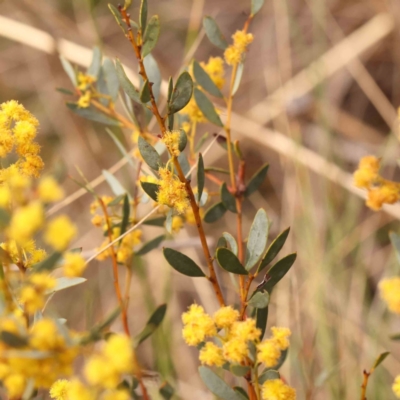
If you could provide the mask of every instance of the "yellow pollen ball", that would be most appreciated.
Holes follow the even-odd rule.
[[[399,398],[400,400],[400,375],[398,375],[395,379],[395,380],[392,386],[392,389],[397,398]]]
[[[59,186],[57,182],[54,178],[49,176],[41,179],[38,186],[38,193],[41,200],[46,203],[55,202],[60,200],[64,197],[64,193],[63,189]]]
[[[60,379],[62,380],[57,380],[51,387],[49,393],[50,397],[55,400],[68,400],[68,389],[70,385],[69,381],[65,379]]]
[[[275,379],[273,380],[267,380],[262,386],[262,400],[296,400],[296,391],[292,388],[284,383],[281,379]]]
[[[389,310],[396,314],[400,314],[400,277],[394,277],[392,278],[383,279],[379,284],[380,295],[387,304]]]
[[[53,247],[56,251],[62,251],[66,249],[70,242],[75,236],[77,232],[77,228],[66,215],[62,215],[55,218],[48,223],[44,236],[45,242]]]
[[[86,267],[86,262],[84,258],[78,253],[69,252],[64,254],[64,258],[65,262],[63,266],[63,271],[65,276],[68,277],[77,277],[81,276]]]
[[[213,343],[212,342],[208,342],[200,349],[199,359],[201,363],[210,366],[215,366],[219,367],[223,365],[225,362],[222,352],[222,349]]]
[[[219,328],[230,328],[233,324],[233,323],[239,319],[239,312],[231,307],[232,306],[221,307],[213,316],[215,324]]]

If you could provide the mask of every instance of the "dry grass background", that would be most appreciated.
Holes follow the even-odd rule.
[[[292,230],[284,252],[298,251],[298,258],[294,267],[273,293],[269,324],[289,325],[293,333],[290,355],[282,371],[286,379],[298,389],[298,399],[358,399],[363,369],[369,368],[380,351],[389,350],[391,355],[371,378],[368,399],[394,399],[390,387],[394,376],[400,373],[400,346],[387,337],[400,329],[399,321],[387,313],[375,289],[381,276],[394,274],[399,271],[388,238],[389,229],[399,231],[400,207],[392,206],[377,214],[365,209],[359,192],[352,187],[351,174],[361,156],[371,153],[382,156],[387,177],[395,177],[398,151],[396,109],[400,104],[400,3],[396,0],[269,0],[250,28],[256,36],[248,54],[242,85],[235,100],[234,136],[241,140],[248,165],[249,177],[264,161],[271,163],[268,179],[259,193],[252,196],[245,209],[245,229],[249,228],[254,212],[261,207],[266,208],[272,222],[271,237],[290,225]],[[58,59],[57,49],[35,32],[25,31],[26,27],[34,27],[49,34],[64,55],[81,64],[87,63],[87,55],[82,49],[68,50],[64,40],[89,48],[99,44],[107,56],[119,58],[134,70],[134,57],[103,0],[47,1],[5,1],[0,5],[0,61],[0,102],[14,98],[24,103],[41,121],[40,139],[47,168],[77,176],[77,165],[90,181],[120,161],[120,155],[102,126],[79,119],[65,107],[63,96],[54,88],[70,86]],[[141,356],[144,367],[153,370],[156,363],[165,376],[175,381],[183,399],[210,399],[198,378],[196,352],[185,346],[180,338],[180,313],[194,300],[204,304],[210,313],[217,307],[209,286],[171,272],[159,255],[153,255],[137,268],[132,289],[130,319],[133,331],[140,329],[154,305],[168,300],[170,306],[165,324],[153,341],[154,349],[144,346]],[[187,51],[197,45],[196,58],[201,61],[219,53],[206,39],[202,40],[201,15],[214,15],[227,37],[242,25],[249,9],[249,0],[149,0],[151,14],[160,14],[162,26],[160,41],[153,53],[165,79],[180,70]],[[55,298],[53,308],[75,328],[83,329],[115,306],[109,265],[93,262],[87,272],[88,283]],[[79,225],[80,236],[76,243],[88,251],[98,245],[101,236],[90,224],[88,206],[92,199],[84,195],[64,207]],[[175,243],[196,258],[199,246],[190,229],[179,234]],[[214,146],[206,157],[206,164],[222,165],[227,162],[223,151]],[[115,175],[131,189],[135,178],[128,167],[123,167]],[[235,228],[226,217],[226,227],[207,227],[210,240],[216,240],[222,231]],[[70,195],[79,188],[66,178],[65,187]],[[227,279],[224,286],[232,302],[234,294]],[[107,184],[98,185],[98,193],[110,193]],[[134,2],[132,16],[136,14],[138,2]],[[149,239],[154,231],[146,230],[145,237]],[[6,25],[17,20],[22,26]]]

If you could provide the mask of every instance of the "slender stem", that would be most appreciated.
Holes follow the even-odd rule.
[[[106,107],[96,100],[91,99],[91,103],[92,105],[107,115],[112,117],[116,119],[128,128],[135,130],[137,129],[134,123],[130,121],[126,118],[117,112],[113,109]]]
[[[361,395],[360,400],[367,400],[366,396],[366,392],[369,379],[370,375],[371,375],[371,371],[369,372],[365,370],[363,372],[363,382],[361,386]]]
[[[121,310],[122,319],[125,333],[129,336],[130,335],[129,331],[128,320],[127,316],[126,307],[123,300],[119,283],[118,268],[117,259],[115,251],[114,246],[111,246],[110,249],[113,267],[113,275],[114,279],[113,280],[116,294]],[[110,223],[106,205],[101,198],[98,198],[98,201],[103,211],[106,221],[107,225],[107,229],[108,237],[111,244],[112,241],[112,228]]]
[[[258,371],[257,362],[256,365],[254,367],[254,378],[255,388],[258,400],[259,399],[261,399],[261,393],[259,381],[258,376]]]

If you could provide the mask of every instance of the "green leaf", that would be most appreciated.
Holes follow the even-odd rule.
[[[391,352],[384,352],[383,354],[382,352],[376,360],[373,366],[373,369],[376,369],[386,358],[390,353]]]
[[[256,172],[250,180],[246,187],[246,189],[244,194],[247,198],[249,196],[258,189],[264,180],[266,176],[268,170],[269,164],[265,164]]]
[[[132,168],[136,169],[135,165],[130,154],[127,151],[124,146],[115,134],[109,128],[105,128],[106,131],[110,136],[114,142],[121,153],[132,167]]]
[[[226,248],[219,248],[216,253],[216,257],[218,262],[221,267],[227,271],[235,274],[244,275],[248,275],[248,271],[244,268],[235,254],[230,250]]]
[[[99,75],[102,62],[102,54],[100,48],[96,46],[93,50],[93,54],[91,63],[88,69],[87,70],[87,74],[93,77],[98,77]]]
[[[296,252],[285,257],[280,260],[269,269],[267,273],[267,281],[263,288],[264,288],[269,292],[271,292],[272,288],[280,281],[289,270],[292,266],[296,259]]]
[[[164,381],[160,387],[159,390],[160,395],[161,395],[164,400],[170,400],[174,394],[174,388],[166,381]]]
[[[123,208],[122,212],[123,211],[121,223],[120,228],[120,235],[123,235],[126,231],[127,228],[129,224],[130,210],[130,205],[128,196],[127,193],[124,197]],[[122,241],[122,237],[119,242],[120,244]]]
[[[28,339],[24,337],[21,337],[12,332],[11,332],[4,330],[0,332],[0,341],[1,341],[7,345],[14,348],[20,348],[28,345]]]
[[[53,270],[56,266],[57,262],[61,259],[62,253],[58,252],[55,252],[40,262],[32,266],[32,270],[36,272],[49,271]]]
[[[188,161],[187,157],[185,153],[180,153],[177,158],[178,161],[181,167],[183,173],[186,178],[190,180],[191,179],[190,172],[190,165]]]
[[[141,136],[139,136],[138,141],[138,145],[139,151],[144,160],[152,169],[157,171],[162,164],[161,158],[153,146],[152,146]]]
[[[270,245],[268,249],[257,270],[257,272],[259,272],[267,266],[276,256],[282,248],[288,236],[290,229],[290,227],[278,235]]]
[[[124,33],[125,35],[124,23],[122,19],[119,11],[114,5],[110,4],[108,4],[108,7],[111,12],[113,15],[117,23]]]
[[[77,83],[76,72],[75,70],[69,61],[62,56],[60,56],[60,60],[63,68],[66,73],[71,81],[74,87],[77,87]]]
[[[209,134],[207,131],[199,140],[196,145],[195,148],[195,152],[199,152],[207,139],[208,139]]]
[[[229,174],[229,170],[223,169],[224,168],[212,167],[207,167],[206,169],[205,167],[205,172],[214,172],[226,174],[230,175]]]
[[[205,213],[204,217],[203,218],[204,222],[208,223],[212,223],[217,221],[218,220],[225,214],[227,210],[225,206],[222,202],[219,202],[210,207]]]
[[[264,0],[251,0],[251,15],[254,15],[259,12],[259,11],[262,7],[264,3]]]
[[[60,88],[56,88],[56,92],[57,91],[66,95],[74,95],[74,94],[71,90],[59,87]]]
[[[136,256],[142,256],[146,254],[154,249],[158,248],[159,246],[165,238],[165,235],[161,235],[159,236],[158,236],[146,243],[136,252],[135,253]]]
[[[226,241],[229,245],[232,252],[237,256],[238,252],[238,248],[237,243],[235,239],[230,233],[226,232],[225,232],[222,234]]]
[[[120,122],[103,114],[96,109],[92,106],[85,108],[81,108],[75,103],[67,102],[66,104],[68,108],[81,117],[89,120],[109,125],[120,126]]]
[[[400,235],[392,231],[390,232],[389,233],[389,237],[392,245],[395,250],[397,260],[400,265]]]
[[[109,95],[110,95],[113,100],[114,101],[115,101],[118,95],[119,87],[119,80],[114,64],[109,58],[105,58],[102,68],[103,70]]]
[[[146,324],[145,328],[135,337],[135,341],[137,345],[141,343],[151,335],[158,327],[162,322],[164,318],[166,312],[167,306],[166,304],[162,304],[155,310]]]
[[[219,89],[212,80],[211,78],[198,62],[195,59],[193,62],[193,72],[196,82],[205,90],[210,94],[217,97],[222,98],[224,97]]]
[[[127,76],[119,59],[116,59],[116,70],[120,85],[127,95],[134,101],[140,104],[141,104],[140,96],[139,92],[134,86]]]
[[[238,396],[242,396],[242,400],[249,400],[248,394],[247,393],[242,387],[238,386],[234,386],[233,389],[240,395]]]
[[[236,376],[241,377],[242,377],[249,373],[250,371],[250,367],[248,366],[244,366],[237,364],[231,364],[229,370],[230,368],[230,372]]]
[[[165,229],[166,229],[168,233],[172,234],[173,233],[172,229],[173,215],[173,209],[170,209],[167,214],[165,222]]]
[[[53,288],[47,291],[46,294],[48,294],[60,291],[65,289],[71,287],[81,284],[87,281],[87,279],[80,277],[69,278],[65,277],[61,277],[56,279],[56,286]]]
[[[145,225],[160,227],[163,227],[165,222],[165,217],[156,217],[158,218],[148,219],[141,224]]]
[[[155,16],[152,16],[147,25],[146,30],[144,36],[144,41],[141,54],[143,58],[147,56],[154,48],[156,45],[159,37],[160,31],[160,23],[159,18],[156,14]]]
[[[155,100],[157,100],[159,96],[161,84],[161,74],[157,63],[154,57],[149,53],[143,60],[144,65],[147,75],[149,81],[152,85],[151,87]],[[147,110],[151,118],[153,115],[150,110],[145,109]]]
[[[148,80],[147,79],[144,83],[144,84],[140,93],[140,101],[143,103],[148,103],[151,99],[150,89]]]
[[[206,118],[211,122],[216,125],[223,128],[223,124],[212,103],[208,98],[203,92],[196,88],[194,88],[194,97],[197,105]]]
[[[209,368],[202,365],[199,369],[200,376],[207,387],[211,392],[220,398],[226,400],[243,400],[242,397],[229,386],[216,374]]]
[[[187,137],[186,132],[182,129],[180,129],[180,134],[178,148],[180,152],[183,152],[186,147],[187,143]]]
[[[244,67],[244,63],[242,62],[238,64],[236,75],[232,90],[232,95],[233,95],[237,92],[238,88],[239,88],[243,73]]]
[[[236,200],[234,196],[230,193],[225,182],[221,185],[220,192],[221,190],[221,199],[226,209],[234,213],[237,213],[236,204]]]
[[[141,0],[140,11],[140,16],[139,21],[142,33],[145,32],[146,28],[147,18],[148,11],[148,7],[147,0]]]
[[[159,190],[159,185],[153,183],[147,182],[143,182],[141,181],[140,183],[142,188],[147,195],[152,199],[157,202],[157,194]]]
[[[164,256],[168,263],[176,270],[184,275],[195,277],[205,277],[205,275],[198,265],[191,259],[182,253],[170,248],[164,248],[163,250]]]
[[[250,231],[247,243],[247,260],[245,266],[248,271],[259,261],[261,257],[264,252],[267,242],[269,227],[269,222],[265,210],[259,209],[253,221]]]
[[[280,379],[280,375],[278,371],[271,369],[270,369],[263,371],[263,373],[259,376],[258,380],[261,385],[267,381],[268,380],[273,380]]]
[[[125,196],[125,194],[122,194],[117,196],[106,206],[111,207],[116,206],[120,204],[124,198]]]
[[[124,3],[124,9],[126,10],[131,6],[132,0],[125,0]]]
[[[127,193],[127,191],[121,184],[115,176],[108,171],[103,169],[102,173],[110,187],[113,192],[116,196],[123,195]]]
[[[260,309],[266,308],[269,305],[270,297],[269,293],[265,291],[266,292],[256,292],[247,303],[250,306]]]
[[[187,105],[191,98],[193,91],[193,82],[189,72],[183,71],[178,78],[173,91],[171,100],[169,104],[169,114],[173,114],[181,110]]]
[[[260,340],[262,340],[264,336],[266,328],[266,326],[268,318],[268,307],[266,307],[261,309],[257,308],[256,307],[256,312],[255,316],[256,320],[256,325],[261,331]]]
[[[205,182],[205,178],[204,165],[203,158],[201,153],[199,153],[199,155],[197,167],[197,181],[198,193],[198,197],[199,203],[203,192]]]
[[[216,22],[213,18],[209,16],[205,16],[203,19],[203,26],[205,30],[207,36],[211,42],[213,44],[219,48],[223,50],[225,50],[228,46],[228,44],[225,38],[222,34]]]

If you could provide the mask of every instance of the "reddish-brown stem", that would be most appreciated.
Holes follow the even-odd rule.
[[[115,251],[114,246],[110,246],[110,250],[113,268],[113,278],[114,286],[116,294],[121,310],[122,320],[125,333],[129,336],[130,335],[129,330],[126,306],[123,300],[119,283],[118,268],[117,259]],[[108,237],[111,244],[112,241],[112,230],[106,205],[101,198],[98,198],[98,201],[103,211],[106,221],[107,225],[107,229]]]
[[[369,378],[371,374],[371,371],[369,372],[365,370],[363,372],[363,382],[361,386],[361,395],[360,400],[367,400],[366,396],[366,392]]]

